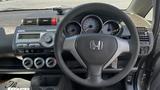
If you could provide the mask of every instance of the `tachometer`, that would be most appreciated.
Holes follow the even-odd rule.
[[[83,28],[84,32],[91,33],[97,33],[101,30],[102,26],[102,20],[100,19],[101,18],[95,15],[89,15],[85,17],[84,17],[81,23],[82,27],[82,30]]]
[[[80,34],[81,30],[81,27],[79,23],[74,21],[69,23],[68,23],[66,27],[65,26],[64,34],[67,36],[74,36],[75,35]]]
[[[104,34],[114,35],[118,35],[121,31],[122,30],[121,26],[118,22],[113,20],[108,20],[110,21],[106,21],[103,26],[102,31]]]

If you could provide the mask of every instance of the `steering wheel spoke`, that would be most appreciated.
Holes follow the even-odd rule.
[[[64,39],[63,50],[69,51],[76,59],[83,67],[87,68],[87,67],[77,52],[75,46],[75,44],[77,36],[71,36],[73,37],[69,37]]]
[[[117,42],[118,46],[117,50],[113,56],[109,61],[110,62],[107,62],[104,66],[104,68],[106,68],[115,60],[116,60],[117,57],[123,53],[128,52],[130,52],[130,44],[127,40],[119,38],[120,37],[116,37]]]
[[[68,37],[64,39],[63,50],[71,51],[75,49],[75,43],[77,36],[71,36],[73,37]]]
[[[103,81],[102,76],[102,65],[89,65],[88,68],[88,75],[87,79],[88,81],[94,83],[92,84],[96,84],[99,83]]]
[[[118,50],[121,52],[119,53],[130,52],[130,44],[127,40],[116,37],[117,38],[118,46]]]

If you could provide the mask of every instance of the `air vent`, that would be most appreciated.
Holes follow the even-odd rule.
[[[148,55],[151,51],[153,47],[153,43],[154,39],[152,31],[148,28],[142,28],[144,27],[140,28],[137,28],[139,36],[140,42],[140,50],[139,54],[142,56]]]
[[[149,42],[149,35],[147,31],[145,30],[139,30],[138,32],[140,41],[143,42]]]

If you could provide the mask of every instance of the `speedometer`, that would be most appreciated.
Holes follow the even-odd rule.
[[[100,19],[101,18],[95,15],[89,15],[85,17],[84,18],[81,23],[83,31],[89,33],[97,33],[101,30],[102,26],[102,20]]]

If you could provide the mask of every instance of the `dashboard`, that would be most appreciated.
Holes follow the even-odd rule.
[[[31,71],[57,70],[58,68],[56,59],[54,55],[54,38],[58,24],[68,12],[67,10],[64,14],[65,15],[58,15],[56,11],[52,11],[46,10],[44,11],[18,11],[11,14],[15,17],[13,17],[8,20],[4,19],[10,16],[9,12],[5,12],[4,15],[0,16],[0,18],[5,22],[0,22],[0,23],[5,30],[3,30],[4,37],[8,37],[10,38],[6,39],[8,49],[10,49],[10,51],[6,49],[6,53],[10,53],[14,54],[11,56],[16,56],[17,58],[17,63],[18,61],[22,70]],[[65,37],[71,37],[75,35],[81,34],[92,33],[99,33],[109,35],[115,35],[115,36],[129,40],[131,36],[126,25],[122,21],[115,18],[106,17],[102,14],[90,13],[86,13],[84,14],[76,17],[67,24],[63,31]],[[140,40],[140,44],[141,48],[140,52],[140,56],[144,56],[149,54],[153,46],[153,34],[151,30],[150,29],[150,23],[144,19],[137,15],[128,13],[126,12],[131,18],[132,20],[135,24],[137,28]],[[77,63],[74,57],[69,53],[64,51],[64,57],[66,60],[66,62],[73,69],[81,67],[80,69],[83,67]],[[7,46],[2,44],[0,47],[2,50],[4,46]],[[15,69],[13,64],[12,66],[12,69]],[[110,69],[110,71],[114,71],[115,69],[113,70]],[[123,56],[122,56],[124,58],[128,58]],[[0,42],[4,42],[5,41],[0,41]],[[11,32],[9,31],[12,30]]]

